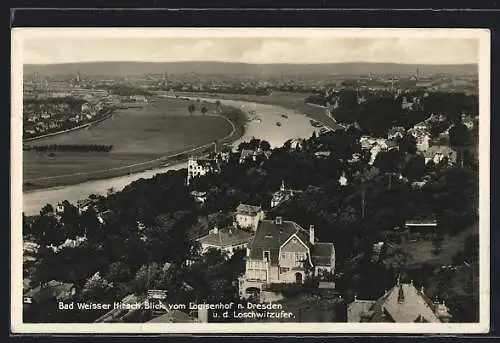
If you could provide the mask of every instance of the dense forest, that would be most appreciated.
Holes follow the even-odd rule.
[[[263,206],[268,212],[268,217],[280,215],[305,227],[314,223],[319,240],[335,242],[340,277],[336,282],[347,297],[354,292],[364,296],[380,296],[386,288],[392,285],[397,275],[413,276],[424,284],[434,280],[432,288],[435,296],[446,296],[456,321],[465,321],[477,315],[474,273],[460,271],[440,273],[435,265],[408,266],[406,253],[396,246],[385,250],[377,262],[370,259],[373,244],[384,239],[384,234],[413,217],[432,216],[438,219],[439,234],[435,241],[437,258],[441,252],[437,249],[443,241],[471,231],[478,220],[478,171],[471,166],[455,166],[428,164],[402,141],[400,152],[380,153],[373,166],[369,166],[359,143],[360,130],[351,128],[305,139],[299,149],[292,148],[291,141],[273,150],[270,159],[262,158],[240,164],[238,154],[233,154],[220,173],[197,178],[189,188],[185,186],[185,170],[173,171],[133,182],[120,192],[97,199],[97,207],[80,214],[74,205],[67,203],[60,221],[50,214],[54,210],[48,204],[31,224],[24,227],[25,238],[37,242],[42,246],[37,255],[37,261],[25,268],[25,275],[33,284],[54,279],[78,284],[83,290],[81,298],[105,301],[120,298],[130,293],[141,294],[146,287],[161,287],[169,290],[172,302],[195,301],[232,301],[236,295],[233,281],[243,270],[243,260],[236,256],[226,261],[218,251],[199,257],[199,247],[194,238],[207,233],[214,224],[230,223],[230,213],[240,202]],[[271,194],[278,189],[283,179],[288,187],[305,191],[301,195],[277,208],[269,209]],[[476,242],[470,238],[464,246],[456,252],[455,263],[478,263]],[[57,252],[45,247],[51,244],[57,246],[65,241],[83,235],[88,239],[80,246],[63,248]],[[207,202],[201,208],[190,195],[191,190],[207,191]],[[464,278],[468,281],[457,289],[449,289],[448,282],[454,278]],[[261,146],[267,149],[268,143],[253,139],[239,148]],[[94,288],[89,286],[89,278],[98,271],[102,281]],[[98,220],[98,212],[108,210],[114,214],[103,223]],[[426,178],[423,188],[412,188],[412,183]],[[328,158],[315,156],[316,151],[330,151]],[[344,174],[349,182],[343,187],[337,180]],[[87,313],[79,313],[79,320],[92,320]],[[355,162],[348,160],[355,153],[363,157]],[[180,286],[185,281],[194,289],[187,291]],[[165,273],[161,267],[167,262],[172,265]],[[403,177],[390,179],[394,172],[400,173]],[[76,320],[65,315],[61,320]],[[195,262],[186,266],[187,259]]]
[[[333,114],[341,122],[357,124],[302,140],[297,146],[290,141],[272,150],[268,142],[257,139],[242,143],[218,173],[198,177],[186,187],[186,170],[178,170],[135,181],[120,191],[104,197],[90,196],[96,205],[81,213],[75,205],[65,201],[63,213],[55,217],[53,204],[47,204],[35,218],[24,218],[23,232],[26,240],[41,245],[33,261],[24,263],[24,276],[33,286],[52,280],[74,283],[80,287],[79,300],[111,302],[133,293],[140,295],[148,288],[167,289],[172,303],[237,301],[235,280],[244,270],[243,251],[228,260],[216,250],[202,256],[196,238],[206,234],[215,225],[223,227],[232,223],[231,214],[240,203],[263,206],[269,219],[279,215],[306,228],[313,223],[319,240],[336,244],[336,287],[348,301],[355,294],[364,299],[375,299],[393,286],[397,276],[425,287],[427,296],[446,300],[455,322],[478,321],[478,269],[479,169],[477,155],[461,151],[464,146],[475,147],[478,140],[477,126],[470,130],[461,121],[461,112],[477,115],[477,98],[465,95],[421,94],[423,107],[410,111],[402,109],[400,99],[382,95],[363,94],[364,102],[358,103],[357,94],[347,91],[335,100],[339,103]],[[445,159],[438,163],[429,162],[417,151],[415,138],[408,134],[396,139],[397,149],[379,152],[373,164],[369,163],[370,153],[361,148],[360,137],[365,134],[384,137],[392,126],[411,127],[434,112],[444,114],[450,127],[448,144],[460,155],[455,164]],[[408,246],[396,233],[411,218],[434,218],[437,222],[436,234],[432,239]],[[41,315],[34,309],[24,315],[31,320],[91,322],[99,314],[87,311],[53,312],[47,317],[47,303]],[[283,181],[288,188],[303,190],[297,196],[275,208],[269,208],[272,195]],[[259,148],[272,152],[240,164],[240,150]],[[208,198],[201,207],[190,195],[193,190],[206,192]],[[84,236],[82,244],[54,249],[66,241]],[[432,246],[431,255],[424,258],[418,256],[423,246]],[[373,245],[384,241],[383,249],[374,258]]]
[[[408,129],[420,122],[425,120],[432,114],[442,114],[446,117],[448,124],[456,124],[460,122],[462,113],[466,113],[473,118],[478,115],[479,108],[477,95],[468,95],[464,93],[452,93],[438,92],[412,91],[395,97],[390,91],[369,92],[350,89],[345,89],[327,96],[319,94],[310,95],[304,101],[324,106],[336,104],[337,106],[331,109],[332,116],[339,122],[347,124],[358,123],[364,134],[369,134],[375,137],[386,137],[389,129],[393,127],[401,127]],[[408,108],[404,108],[403,103],[404,99],[411,103],[414,99],[418,101]],[[435,130],[439,132],[440,128],[436,126]],[[442,128],[442,132],[450,125]]]

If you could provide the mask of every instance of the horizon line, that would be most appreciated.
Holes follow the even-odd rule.
[[[217,60],[208,60],[204,61],[196,60],[160,61],[151,61],[129,60],[94,60],[90,61],[65,62],[43,63],[23,63],[23,66],[28,65],[46,66],[53,65],[81,64],[92,63],[149,63],[153,64],[166,63],[217,63],[234,64],[257,65],[317,65],[340,64],[358,64],[362,63],[367,64],[385,64],[408,65],[435,66],[457,66],[472,65],[479,66],[479,62],[457,63],[416,63],[394,62],[376,62],[366,61],[324,62],[299,63],[267,62],[263,63],[251,62],[223,61]]]

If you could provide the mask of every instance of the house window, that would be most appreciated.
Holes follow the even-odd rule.
[[[263,254],[263,258],[265,261],[269,261],[270,259],[270,251],[264,251]]]
[[[287,259],[287,255],[284,251],[282,254],[281,252],[281,259]]]
[[[291,269],[287,268],[281,267],[280,270],[280,274],[286,273]]]

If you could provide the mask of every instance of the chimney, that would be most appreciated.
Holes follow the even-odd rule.
[[[198,321],[201,323],[208,323],[208,309],[204,307],[200,307],[202,308],[198,308],[197,313]]]
[[[310,225],[309,230],[309,240],[312,245],[314,245],[315,237],[314,225]]]
[[[282,224],[282,218],[281,216],[277,216],[276,218],[275,216],[275,224],[280,225]]]
[[[401,304],[405,302],[405,297],[403,289],[403,287],[400,283],[398,292],[398,296],[397,300],[399,304]]]

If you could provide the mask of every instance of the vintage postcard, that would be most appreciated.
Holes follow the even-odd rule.
[[[487,29],[222,29],[28,28],[12,30],[12,170],[11,329],[13,333],[379,333],[484,333],[489,331],[489,284],[490,35]]]

